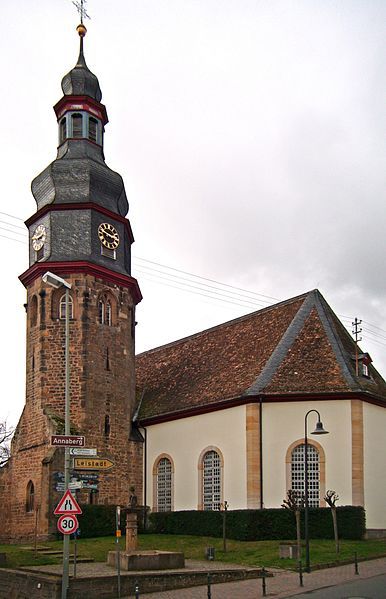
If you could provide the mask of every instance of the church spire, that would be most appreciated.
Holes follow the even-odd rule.
[[[65,96],[87,96],[99,102],[102,100],[102,94],[97,77],[93,74],[87,66],[84,55],[84,38],[87,32],[86,28],[82,23],[76,28],[80,38],[80,47],[78,59],[75,67],[64,76],[61,84],[62,90]]]

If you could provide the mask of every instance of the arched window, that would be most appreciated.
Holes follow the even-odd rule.
[[[159,460],[157,467],[156,478],[156,510],[160,512],[172,511],[172,462],[166,457],[164,457]]]
[[[108,324],[106,325],[111,326],[112,322],[112,311],[111,302],[109,301],[107,301],[105,305],[105,324]]]
[[[65,320],[66,316],[66,294],[65,294],[61,296],[59,303],[59,318],[63,320]],[[73,301],[71,295],[69,295],[69,318],[72,319],[73,317]]]
[[[91,117],[89,119],[89,139],[92,141],[97,142],[97,134],[98,122],[95,118]]]
[[[34,295],[31,300],[30,311],[30,325],[32,326],[36,326],[37,322],[37,297]]]
[[[101,300],[99,300],[98,305],[98,319],[100,324],[104,324],[105,318],[105,306],[103,301]]]
[[[82,138],[83,136],[83,119],[81,114],[76,113],[72,115],[71,119],[72,125],[72,137],[75,138]]]
[[[112,302],[104,295],[99,299],[98,304],[98,320],[100,324],[104,324],[108,326],[112,326]]]
[[[60,121],[59,134],[59,142],[60,144],[64,142],[65,141],[67,137],[66,123],[66,119],[65,117]]]
[[[27,485],[26,498],[26,512],[33,512],[34,510],[34,502],[35,504],[34,497],[34,485],[32,481],[30,480]]]
[[[319,450],[314,446],[309,444],[307,445],[308,465],[308,498],[310,507],[319,507],[320,503],[320,467]],[[305,454],[305,444],[300,444],[295,446],[291,454],[291,489],[305,493],[305,466],[304,462]]]
[[[202,460],[202,488],[203,510],[214,510],[219,508],[221,501],[221,462],[220,455],[214,450],[210,450],[205,453]]]

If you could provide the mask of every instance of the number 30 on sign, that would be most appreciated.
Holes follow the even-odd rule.
[[[63,515],[58,519],[57,526],[58,530],[63,534],[71,534],[75,532],[78,528],[79,524],[77,519],[75,515],[69,514],[71,515]]]

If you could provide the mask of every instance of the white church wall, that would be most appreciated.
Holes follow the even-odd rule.
[[[154,504],[153,491],[153,467],[158,457],[162,454],[167,454],[172,458],[174,465],[174,510],[197,509],[199,501],[199,482],[198,463],[202,451],[209,447],[219,449],[224,459],[223,480],[223,499],[228,501],[229,509],[238,509],[246,507],[246,406],[237,407],[150,426],[147,430],[148,446],[148,472],[147,477],[148,503],[152,508]]]
[[[288,448],[296,441],[304,440],[304,421],[306,413],[313,408],[319,410],[324,428],[330,432],[325,435],[312,435],[317,419],[315,412],[309,415],[307,421],[308,437],[321,445],[325,454],[325,490],[332,489],[336,491],[340,497],[339,505],[352,504],[351,463],[351,416],[350,401],[344,400],[317,402],[301,402],[269,403],[263,404],[263,499],[265,507],[280,507],[289,487],[287,479],[286,456]]]
[[[386,409],[372,404],[364,403],[363,408],[364,440],[364,490],[366,513],[366,527],[386,529],[386,421]]]

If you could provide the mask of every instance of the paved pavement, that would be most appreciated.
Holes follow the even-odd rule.
[[[295,598],[302,594],[313,590],[326,588],[343,583],[368,579],[372,577],[386,574],[386,557],[359,563],[359,575],[356,575],[353,564],[319,570],[303,575],[304,581],[304,588],[300,587],[298,574],[294,572],[270,569],[274,576],[266,579],[266,596],[279,599],[291,597]],[[211,586],[211,599],[259,599],[263,596],[262,579],[252,579],[244,581],[216,584]],[[139,595],[147,599],[208,599],[208,590],[206,586],[200,586],[169,591]],[[105,576],[112,573],[112,569],[104,563],[78,564],[78,577],[86,576]],[[207,569],[215,567],[219,568],[240,567],[216,562],[196,562],[192,560],[187,560],[187,569]],[[39,566],[32,569],[48,572],[61,573],[61,566]],[[72,573],[72,567],[70,567],[70,576]]]
[[[379,559],[359,563],[359,575],[355,575],[354,564],[315,571],[304,575],[304,588],[300,587],[298,574],[281,570],[270,570],[275,573],[273,578],[268,578],[266,584],[266,596],[279,599],[297,596],[311,590],[325,588],[347,582],[367,579],[382,574],[386,574],[386,558]],[[247,581],[212,585],[211,590],[211,599],[258,599],[263,597],[262,582],[259,578]],[[145,599],[207,599],[208,595],[207,587],[200,587],[155,593],[143,595]]]

